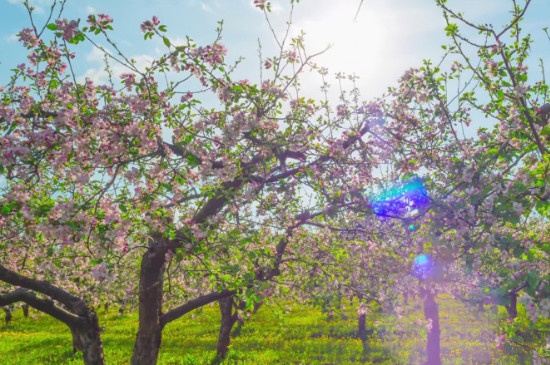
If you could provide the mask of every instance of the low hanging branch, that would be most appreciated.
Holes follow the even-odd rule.
[[[8,269],[2,265],[0,265],[0,280],[15,286],[17,286],[43,294],[65,305],[69,310],[77,315],[87,315],[86,305],[84,301],[64,290],[53,285],[47,281],[42,281],[22,276]],[[27,304],[31,305],[33,304],[29,303]]]
[[[23,302],[40,311],[49,315],[70,326],[76,326],[84,323],[82,318],[56,306],[52,300],[38,298],[34,292],[21,288],[6,294],[0,295],[0,306],[9,305],[18,302]]]

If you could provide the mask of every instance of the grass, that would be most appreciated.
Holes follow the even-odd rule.
[[[290,312],[283,315],[279,307],[262,307],[259,312],[248,320],[240,331],[232,340],[231,350],[224,364],[419,364],[423,361],[425,353],[425,330],[415,322],[424,316],[419,305],[411,305],[404,308],[402,319],[398,320],[395,316],[376,312],[370,313],[367,322],[370,334],[365,343],[356,337],[356,309],[350,306],[342,315],[336,315],[330,320],[318,310],[304,306],[291,308]],[[494,311],[479,312],[445,296],[440,296],[438,300],[440,308],[442,360],[444,364],[521,364],[525,361],[523,354],[505,354],[496,347],[494,331],[498,314]],[[41,364],[83,364],[79,354],[71,359],[71,337],[67,327],[47,316],[39,316],[36,311],[31,312],[34,318],[24,318],[18,309],[11,324],[0,328],[0,364],[36,365]],[[216,344],[220,320],[218,307],[214,304],[170,324],[165,328],[158,364],[215,364]],[[115,309],[106,313],[101,310],[98,312],[104,331],[103,336],[106,364],[128,364],[131,356],[137,325],[137,314],[133,313],[117,318]]]

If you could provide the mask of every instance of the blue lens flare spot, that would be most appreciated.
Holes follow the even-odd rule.
[[[429,264],[430,262],[430,260],[428,256],[423,254],[422,255],[418,255],[414,260],[415,266],[425,266]]]
[[[409,230],[413,231],[415,228],[415,226],[414,225],[410,225],[409,228]]]
[[[384,191],[371,199],[370,204],[374,213],[381,217],[396,218],[411,218],[417,215],[424,208],[429,204],[429,198],[425,187],[421,179],[417,177],[413,177],[397,183],[391,188]]]
[[[428,279],[432,277],[434,273],[434,269],[435,267],[433,259],[428,256],[424,254],[422,254],[415,257],[413,263],[413,274],[417,279],[422,280]]]

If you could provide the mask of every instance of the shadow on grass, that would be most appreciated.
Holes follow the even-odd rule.
[[[395,357],[389,350],[382,346],[369,344],[367,340],[362,340],[363,349],[360,360],[364,363],[370,363],[379,364],[383,363],[400,364],[400,362]]]

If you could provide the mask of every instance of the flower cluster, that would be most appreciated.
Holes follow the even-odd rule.
[[[127,90],[130,91],[132,91],[133,85],[134,85],[136,81],[135,79],[135,75],[130,73],[124,73],[120,75],[120,77],[123,81]]]
[[[19,39],[19,41],[23,43],[25,47],[36,47],[40,43],[39,39],[31,28],[25,28],[18,33]]]
[[[92,27],[96,27],[102,30],[111,29],[112,29],[110,25],[113,21],[113,20],[109,15],[103,14],[99,14],[95,15],[91,14],[92,15],[89,15],[87,20],[88,24]]]
[[[55,20],[55,25],[56,25],[58,29],[62,31],[62,37],[64,40],[69,41],[73,39],[78,33],[78,22],[74,20],[69,21],[66,19],[59,19]]]
[[[254,6],[255,6],[261,10],[268,9],[269,9],[270,5],[269,1],[267,0],[254,0]]]
[[[143,22],[140,26],[141,31],[145,33],[154,31],[156,28],[160,23],[160,22],[157,16],[153,16],[152,20],[149,21],[149,20]]]
[[[199,58],[204,61],[213,66],[223,63],[224,57],[227,53],[227,49],[223,44],[219,43],[214,43],[213,45],[209,45],[205,47],[200,47],[192,49],[189,53],[193,56]]]

